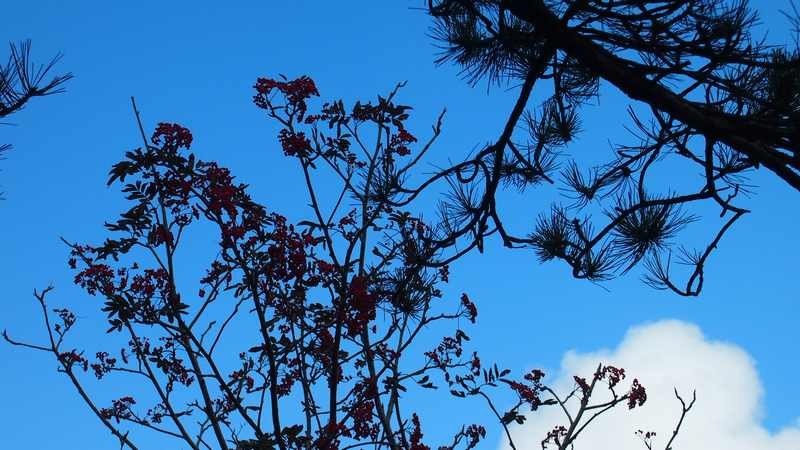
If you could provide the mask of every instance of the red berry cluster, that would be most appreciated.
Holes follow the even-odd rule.
[[[430,450],[430,447],[422,443],[423,434],[421,430],[420,420],[417,414],[413,412],[412,419],[412,430],[410,438],[410,450]]]
[[[506,382],[519,396],[522,401],[530,406],[531,410],[536,410],[542,405],[542,401],[540,395],[544,388],[542,380],[546,373],[538,369],[534,369],[525,375],[523,379],[527,382],[521,382],[509,380]]]
[[[478,313],[476,305],[471,301],[466,293],[463,293],[461,297],[461,303],[464,308],[465,313],[470,322],[475,323]]]
[[[319,92],[313,80],[305,75],[290,81],[279,81],[269,78],[258,78],[254,87],[257,93],[253,98],[254,103],[259,107],[263,109],[271,109],[272,105],[269,96],[276,89],[285,96],[287,101],[299,115],[301,120],[307,109],[306,100],[313,96],[319,96]]]
[[[107,420],[114,418],[118,424],[121,420],[128,420],[134,417],[134,414],[130,407],[136,403],[133,397],[125,396],[112,401],[112,406],[109,408],[104,408],[100,409],[100,416]]]
[[[390,139],[389,150],[401,156],[409,155],[411,151],[407,144],[417,142],[417,138],[410,134],[404,127],[400,126],[395,134]]]
[[[632,385],[631,389],[628,395],[628,406],[630,410],[637,406],[642,406],[646,402],[647,398],[645,387],[639,383],[638,379],[634,379]]]
[[[80,367],[85,371],[87,371],[89,366],[88,360],[75,350],[73,350],[66,352],[61,352],[58,356],[60,362],[69,370],[76,364]]]
[[[625,369],[612,366],[602,366],[595,374],[594,376],[596,380],[599,380],[607,378],[609,388],[614,388],[619,382],[625,378]]]
[[[561,447],[562,441],[567,435],[567,428],[563,426],[557,426],[547,433],[546,437],[542,440],[541,445],[544,450],[550,443],[554,444],[558,447]]]
[[[159,123],[151,138],[152,143],[165,149],[173,152],[180,148],[184,148],[188,149],[193,141],[193,137],[190,131],[180,125],[172,123]]]
[[[91,364],[90,368],[92,368],[97,379],[100,379],[115,368],[117,360],[114,358],[110,357],[109,353],[101,351],[96,353],[96,357],[98,362]]]
[[[278,138],[284,153],[287,156],[306,156],[311,148],[311,144],[303,132],[296,132],[285,129],[282,129],[279,133]]]
[[[369,322],[375,319],[377,302],[375,295],[371,294],[369,290],[366,277],[362,276],[355,276],[350,283],[348,301],[348,312],[347,327],[349,336],[354,336],[364,330]]]

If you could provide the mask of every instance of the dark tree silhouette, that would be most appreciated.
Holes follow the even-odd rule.
[[[45,96],[62,92],[64,83],[72,78],[72,74],[68,73],[50,77],[50,73],[61,57],[59,53],[46,64],[42,65],[35,64],[30,58],[31,42],[27,40],[17,45],[11,43],[8,61],[5,65],[0,65],[0,121],[21,110],[32,98]],[[0,159],[11,148],[10,144],[0,144]]]
[[[397,89],[376,101],[347,106],[335,100],[317,109],[308,104],[319,94],[311,78],[290,80],[258,79],[253,102],[282,127],[277,137],[284,155],[297,163],[310,207],[308,217],[294,225],[253,200],[227,169],[187,153],[193,134],[178,124],[160,123],[148,140],[141,125],[143,144],[111,168],[109,184],[120,184],[132,207],[106,226],[111,236],[100,245],[69,244],[76,283],[94,297],[109,322],[107,348],[90,353],[69,343],[80,320],[67,308],[51,309],[46,302],[50,288],[35,293],[46,329],[44,343],[19,340],[4,332],[7,343],[51,354],[87,406],[124,448],[137,449],[142,430],[180,441],[182,448],[256,450],[377,448],[382,449],[430,450],[414,400],[423,394],[474,398],[486,403],[513,448],[509,427],[540,407],[560,407],[566,422],[543,437],[542,448],[570,449],[587,425],[614,407],[640,407],[648,396],[637,378],[628,383],[624,369],[602,364],[587,378],[576,376],[572,390],[558,394],[546,385],[540,369],[518,377],[466,349],[469,338],[465,330],[479,316],[477,307],[467,294],[448,299],[439,288],[450,276],[432,239],[433,229],[410,211],[394,207],[393,180],[412,171],[440,134],[441,116],[423,143],[405,127],[409,107],[396,103]],[[217,254],[197,280],[188,281],[187,261],[179,256],[191,232],[213,229],[211,254]],[[486,436],[483,424],[459,423],[439,449],[472,449]],[[117,397],[103,399],[93,394],[92,377],[117,384]],[[448,334],[438,340],[420,341],[420,337],[445,330]],[[691,406],[684,407],[676,431]],[[651,447],[650,431],[642,440]],[[469,421],[464,413],[452,417]],[[497,390],[507,390],[498,401]]]
[[[410,200],[439,181],[448,183],[453,191],[441,205],[441,227],[431,244],[438,248],[482,249],[485,237],[496,233],[507,247],[534,249],[540,260],[565,260],[575,277],[600,281],[624,273],[643,261],[648,270],[647,284],[691,297],[702,292],[705,263],[732,224],[749,211],[736,202],[748,191],[747,172],[763,167],[795,190],[800,190],[800,57],[796,46],[770,45],[751,36],[758,17],[744,0],[430,0],[427,9],[435,22],[433,34],[442,48],[438,63],[452,62],[460,66],[467,81],[520,83],[519,95],[498,138],[464,162],[454,165],[414,188],[394,186]],[[586,168],[560,158],[580,129],[580,109],[599,95],[601,86],[614,87],[631,99],[629,128],[634,130],[634,144],[618,145],[607,164]],[[557,205],[542,213],[532,230],[518,232],[506,228],[497,195],[506,185],[522,190],[540,183],[559,183],[567,192],[569,206]],[[685,283],[671,280],[672,238],[696,216],[687,213],[703,202],[711,202],[720,208],[721,225],[700,251],[678,247],[679,260],[690,267]],[[676,185],[660,192],[651,179],[664,164],[687,181],[700,174],[695,187],[680,193]],[[534,92],[547,99],[528,110]],[[601,208],[605,221],[590,216],[590,210]],[[797,29],[796,11],[786,17]]]

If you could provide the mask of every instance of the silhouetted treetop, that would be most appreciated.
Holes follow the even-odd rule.
[[[60,53],[52,58],[48,63],[41,65],[35,63],[30,59],[31,43],[28,39],[17,45],[13,43],[10,44],[10,52],[7,63],[0,66],[0,120],[21,110],[32,98],[50,95],[63,92],[63,84],[72,78],[72,73],[50,76],[51,71],[61,57]],[[11,148],[11,144],[0,144],[0,157]]]
[[[499,137],[467,161],[442,171],[418,189],[424,189],[437,180],[447,180],[453,192],[442,205],[442,232],[436,244],[447,248],[461,241],[480,249],[486,235],[498,233],[506,246],[533,248],[542,260],[561,259],[571,265],[575,277],[600,280],[625,272],[643,260],[649,268],[648,283],[686,295],[697,295],[702,288],[704,263],[727,229],[748,210],[733,203],[748,187],[744,173],[763,166],[793,188],[800,190],[800,56],[795,45],[769,45],[753,36],[758,17],[745,0],[479,0],[428,1],[428,11],[434,20],[432,33],[442,49],[437,63],[455,62],[468,82],[521,83],[519,96]],[[598,97],[602,80],[636,101],[629,109],[636,145],[618,145],[609,163],[587,169],[558,158],[579,131],[581,107]],[[555,205],[540,217],[531,233],[519,235],[505,228],[496,200],[499,186],[523,188],[543,182],[554,183],[560,166],[560,183],[567,189],[570,206]],[[703,200],[717,203],[725,219],[704,250],[681,249],[682,261],[693,267],[685,286],[674,284],[669,277],[670,238],[693,218],[682,207]],[[699,187],[686,193],[660,192],[652,187],[651,174],[667,158],[685,166],[686,181],[701,173]],[[577,218],[591,205],[602,207],[608,220],[595,231],[589,218]],[[546,100],[528,110],[533,92]],[[786,17],[796,25],[796,13]]]

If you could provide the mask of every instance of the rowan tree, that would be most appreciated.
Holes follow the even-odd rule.
[[[706,262],[725,234],[748,210],[740,204],[741,197],[749,192],[748,173],[763,168],[797,191],[800,187],[800,56],[796,45],[772,45],[753,35],[759,17],[745,0],[429,0],[427,10],[436,23],[432,33],[441,46],[440,63],[452,62],[460,66],[467,80],[519,85],[519,95],[498,138],[469,158],[442,171],[406,193],[410,199],[444,181],[453,189],[440,208],[443,231],[431,243],[438,248],[465,247],[481,249],[487,236],[498,235],[506,247],[533,249],[541,261],[563,260],[578,279],[603,280],[624,273],[643,261],[649,272],[644,281],[655,287],[694,297],[702,291]],[[617,89],[631,100],[629,129],[633,130],[632,143],[617,143],[606,163],[588,168],[565,156],[581,127],[580,112],[607,89]],[[497,197],[505,186],[521,191],[542,183],[556,184],[566,192],[566,200],[544,210],[530,230],[512,230],[505,226],[503,208]],[[705,247],[696,250],[674,246],[672,240],[684,226],[693,221],[704,202],[717,206],[721,221]],[[683,180],[697,179],[694,187],[682,188],[673,183],[665,188],[652,181],[662,166]],[[672,281],[670,263],[674,250],[689,268],[685,282]],[[797,12],[788,1],[786,17],[797,33]]]
[[[425,435],[426,425],[413,400],[423,394],[478,399],[486,403],[494,423],[464,423],[453,428],[449,441],[438,443],[440,449],[474,449],[486,435],[486,425],[500,428],[513,448],[514,443],[508,427],[542,407],[562,408],[565,423],[543,436],[542,448],[570,449],[587,425],[614,407],[636,408],[646,404],[647,392],[638,379],[629,380],[624,369],[601,363],[593,374],[576,374],[571,392],[557,393],[545,384],[545,373],[537,369],[518,377],[468,349],[468,331],[478,316],[478,308],[468,294],[444,295],[441,286],[448,282],[450,270],[441,250],[432,245],[436,230],[412,212],[392,205],[402,193],[393,187],[417,166],[441,133],[441,115],[424,140],[405,126],[411,108],[396,102],[399,87],[386,96],[348,106],[338,99],[316,107],[317,85],[306,76],[292,80],[261,78],[255,84],[254,104],[282,127],[277,137],[282,153],[299,165],[310,208],[308,217],[295,223],[253,200],[228,169],[188,153],[193,140],[192,132],[177,124],[159,123],[148,140],[139,119],[143,143],[110,169],[109,184],[118,184],[132,206],[106,225],[110,237],[98,245],[68,242],[73,279],[107,317],[109,338],[102,349],[76,349],[71,336],[82,322],[68,308],[51,308],[47,301],[51,288],[35,293],[45,326],[45,343],[3,335],[10,344],[51,354],[82,400],[124,448],[143,448],[136,442],[144,429],[194,449],[345,449],[362,447],[419,450],[434,448]],[[210,228],[216,255],[198,280],[185,281],[186,263],[178,255],[191,233],[201,233]],[[114,398],[98,398],[92,378],[113,384]],[[425,347],[434,331],[448,330],[438,343]],[[496,396],[501,388],[511,395],[500,400]],[[690,405],[684,407],[673,440]],[[324,186],[316,182],[327,172]],[[650,446],[651,433],[641,439]]]

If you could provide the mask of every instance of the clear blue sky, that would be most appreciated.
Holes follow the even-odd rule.
[[[0,183],[8,198],[0,204],[0,286],[0,325],[22,338],[40,338],[42,329],[31,291],[52,283],[57,287],[50,302],[67,305],[89,318],[95,301],[72,286],[61,236],[77,241],[98,241],[103,235],[102,225],[124,207],[117,189],[104,187],[108,168],[139,142],[128,99],[135,95],[148,127],[159,121],[181,122],[195,133],[193,149],[202,159],[217,160],[251,185],[256,199],[295,218],[305,212],[294,166],[279,152],[274,129],[251,104],[253,80],[262,75],[313,76],[325,98],[371,98],[408,79],[400,100],[415,107],[411,128],[424,135],[442,107],[448,107],[443,136],[433,157],[438,161],[461,158],[467,151],[496,137],[510,109],[514,92],[465,85],[452,66],[435,68],[433,43],[427,35],[428,17],[411,7],[424,2],[232,2],[238,6],[225,6],[220,2],[77,2],[41,1],[5,3],[0,43],[32,38],[34,57],[42,61],[60,50],[66,54],[58,69],[75,73],[66,94],[37,100],[0,129],[0,140],[16,147],[1,164]],[[797,280],[800,245],[798,195],[761,172],[752,179],[760,186],[749,205],[755,210],[728,235],[709,264],[704,296],[689,300],[647,288],[635,274],[605,284],[606,290],[570,278],[563,264],[538,264],[531,252],[508,252],[495,245],[485,255],[471,255],[453,268],[452,287],[470,292],[481,308],[480,327],[472,331],[474,343],[486,356],[519,370],[535,364],[553,368],[567,349],[589,350],[615,345],[630,326],[662,318],[677,318],[697,323],[709,337],[739,344],[756,359],[766,392],[765,424],[773,430],[795,419],[800,398],[796,374],[800,371]],[[81,403],[65,378],[55,373],[55,363],[43,355],[0,345],[0,448],[28,448],[32,439],[38,449],[107,448],[115,444]],[[572,155],[608,153],[607,141],[625,142],[623,101],[612,89],[605,89],[600,108],[590,108],[585,119],[586,131],[571,149]],[[773,42],[786,40],[786,22],[779,13],[783,0],[753,1]],[[513,213],[514,220],[531,221],[547,206],[533,195]],[[698,239],[711,231],[695,228],[688,238]]]

